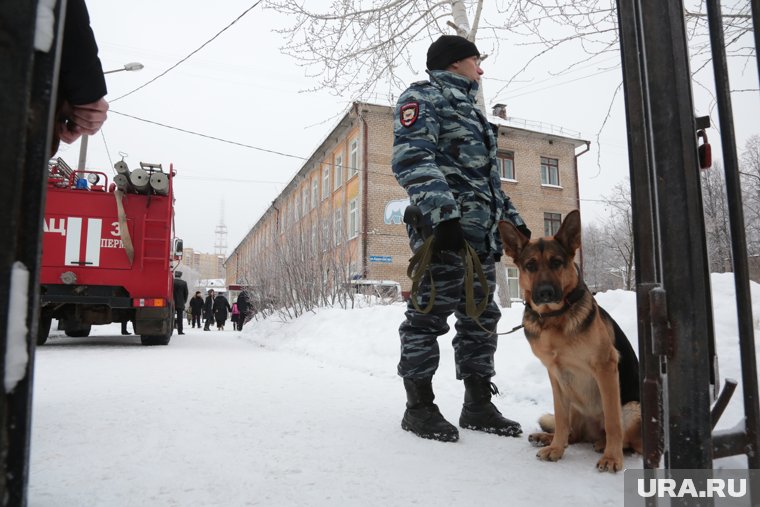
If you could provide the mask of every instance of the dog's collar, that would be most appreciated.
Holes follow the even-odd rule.
[[[560,309],[544,313],[538,312],[532,309],[527,301],[525,303],[525,310],[529,315],[534,316],[539,320],[559,316],[563,314],[570,309],[570,307],[581,299],[587,290],[585,285],[582,281],[574,290],[569,293],[565,299],[565,304]]]

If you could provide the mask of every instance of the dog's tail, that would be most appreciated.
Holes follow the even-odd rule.
[[[542,430],[547,433],[555,433],[555,415],[547,413],[541,416],[538,420],[539,425]]]

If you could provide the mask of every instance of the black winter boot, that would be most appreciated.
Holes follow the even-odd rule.
[[[405,379],[404,384],[407,396],[407,408],[404,414],[401,424],[402,429],[409,431],[422,438],[432,439],[447,442],[454,442],[458,440],[459,434],[456,427],[444,419],[437,406],[433,403],[434,395],[432,388],[432,378],[418,379]]]
[[[498,390],[488,377],[481,377],[473,375],[464,379],[465,389],[465,399],[459,422],[460,427],[464,428],[492,433],[502,436],[519,436],[522,432],[520,424],[504,417],[491,401],[491,394],[499,394]]]

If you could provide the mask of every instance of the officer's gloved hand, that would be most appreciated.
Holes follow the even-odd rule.
[[[524,223],[523,225],[517,226],[517,229],[528,239],[532,238],[531,237],[531,232]]]
[[[433,253],[438,253],[445,250],[453,251],[457,252],[464,249],[465,241],[463,231],[460,224],[459,219],[452,219],[440,223],[433,230],[434,239],[432,245]]]

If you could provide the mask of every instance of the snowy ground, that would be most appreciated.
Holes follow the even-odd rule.
[[[539,462],[526,438],[504,438],[461,429],[458,443],[441,443],[417,438],[399,428],[405,400],[402,383],[395,373],[398,356],[398,328],[404,308],[398,304],[350,310],[327,309],[286,323],[273,320],[250,323],[244,332],[187,330],[185,336],[174,336],[169,347],[141,347],[139,338],[119,336],[119,325],[97,327],[88,340],[54,336],[37,351],[36,361],[29,501],[30,507],[152,506],[445,506],[622,505],[623,474],[600,474],[594,468],[598,455],[588,446],[571,446],[560,463]],[[551,409],[551,394],[545,370],[532,355],[522,332],[500,338],[495,381],[504,395],[494,401],[506,416],[521,421],[526,434],[537,428],[536,418]],[[721,377],[740,378],[732,275],[712,275]],[[448,420],[457,423],[464,387],[454,377],[451,335],[440,339],[442,362],[434,383],[438,403]],[[596,296],[636,345],[635,294],[616,290]],[[738,389],[718,428],[732,428],[742,416],[741,393]],[[519,324],[522,307],[504,310],[500,332]],[[717,467],[746,468],[743,456],[715,462]],[[639,456],[626,456],[626,468],[641,468]],[[759,331],[760,304],[754,306],[756,336]],[[760,286],[753,284],[753,300],[760,303]]]

